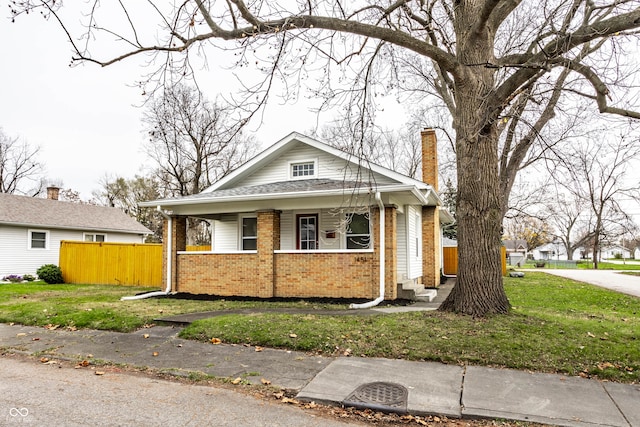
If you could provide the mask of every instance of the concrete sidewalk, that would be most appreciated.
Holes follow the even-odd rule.
[[[351,405],[391,411],[473,418],[482,417],[527,421],[566,426],[640,426],[640,385],[626,385],[551,374],[534,374],[520,371],[472,366],[443,365],[439,363],[352,357],[330,358],[298,352],[234,345],[202,343],[178,338],[179,327],[157,326],[128,334],[112,332],[85,330],[73,331],[0,324],[0,348],[5,352],[19,353],[52,359],[89,360],[149,368],[184,377],[195,372],[221,377],[240,378],[259,385],[262,379],[270,380],[272,385],[297,391],[299,399],[340,405],[347,402]]]

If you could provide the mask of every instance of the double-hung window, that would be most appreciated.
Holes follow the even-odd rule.
[[[348,249],[367,249],[371,248],[371,240],[369,218],[369,214],[354,214],[356,213],[347,215],[346,245]]]
[[[40,230],[29,230],[29,249],[48,249],[48,232]]]
[[[241,217],[241,250],[257,250],[257,217],[251,217],[247,216],[245,217]]]

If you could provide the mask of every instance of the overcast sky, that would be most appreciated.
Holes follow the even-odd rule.
[[[15,137],[41,148],[40,161],[46,165],[46,176],[49,181],[62,182],[63,186],[80,192],[83,199],[88,199],[106,174],[133,177],[144,165],[151,166],[141,147],[144,137],[141,122],[143,96],[140,89],[132,86],[146,71],[139,65],[143,59],[134,59],[104,68],[91,64],[69,67],[71,52],[64,35],[53,21],[46,21],[39,16],[22,16],[13,24],[7,17],[7,10],[3,9],[0,24],[0,38],[3,42],[3,63],[0,67],[0,126],[8,136]],[[306,132],[316,125],[316,116],[303,105],[280,106],[275,100],[267,111],[263,125],[258,130],[256,124],[252,128],[263,149],[293,131]],[[223,74],[230,78],[229,72],[211,71],[212,80],[220,81]],[[204,93],[211,101],[216,97],[216,93]]]

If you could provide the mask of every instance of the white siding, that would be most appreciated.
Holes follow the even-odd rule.
[[[316,178],[343,180],[355,180],[370,181],[380,183],[395,183],[389,178],[379,174],[374,174],[370,177],[368,174],[372,172],[362,168],[358,171],[358,166],[302,143],[298,143],[275,160],[252,175],[247,177],[233,186],[250,186],[268,183],[287,181],[291,180],[289,170],[291,162],[299,162],[312,160],[317,161],[318,172]]]
[[[397,278],[399,282],[408,279],[407,262],[407,239],[406,214],[402,213],[398,213],[397,218]]]
[[[408,278],[413,279],[420,277],[422,274],[422,229],[421,225],[422,221],[421,209],[416,206],[408,206],[406,210],[408,231],[407,247],[408,267]]]
[[[0,277],[12,274],[30,274],[35,275],[38,268],[45,264],[59,264],[60,241],[67,240],[83,241],[84,233],[93,233],[90,231],[76,230],[51,230],[35,227],[15,227],[0,225]],[[142,243],[143,239],[140,235],[120,233],[98,232],[105,234],[108,242]],[[30,230],[47,231],[47,249],[29,249]]]
[[[280,216],[280,249],[285,250],[295,250],[295,241],[294,216],[292,211],[283,211]]]
[[[226,215],[220,220],[212,221],[213,227],[213,245],[212,250],[215,252],[226,252],[239,250],[238,235],[239,237],[239,223],[237,215],[233,214],[234,215]]]
[[[337,214],[329,209],[321,209],[319,210],[307,210],[285,211],[281,213],[281,237],[280,241],[281,245],[281,250],[296,250],[296,216],[299,214],[317,214],[319,223],[319,250],[340,249],[344,247],[344,233],[340,231],[341,218],[344,218],[344,214]],[[327,231],[335,231],[335,238],[329,238],[326,237]]]

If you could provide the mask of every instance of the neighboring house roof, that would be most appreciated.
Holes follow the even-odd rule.
[[[527,249],[527,244],[526,240],[522,239],[514,239],[512,240],[504,240],[503,243],[507,251],[515,251],[522,250],[526,251]]]
[[[90,231],[107,231],[138,234],[150,234],[151,231],[120,210],[115,208],[67,202],[42,198],[37,198],[0,193],[0,224],[29,227],[40,228],[79,229]]]

